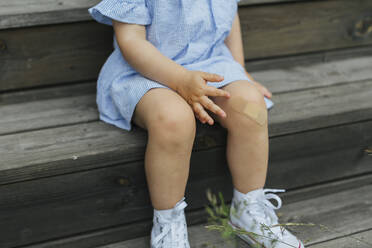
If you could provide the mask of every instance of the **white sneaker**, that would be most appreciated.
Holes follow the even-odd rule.
[[[188,237],[186,218],[185,219],[184,209],[188,204],[184,201],[185,197],[183,197],[172,209],[160,210],[154,209],[153,224],[151,235],[151,248],[190,248]]]
[[[251,191],[246,194],[240,192],[234,188],[234,192],[230,210],[230,218],[229,223],[234,229],[239,228],[246,230],[246,231],[255,233],[256,235],[238,234],[238,236],[253,247],[274,248],[304,248],[304,244],[290,232],[282,226],[271,227],[274,225],[278,224],[278,218],[274,210],[280,208],[282,204],[280,197],[274,194],[276,192],[283,192],[286,190],[274,189],[259,189]],[[275,206],[268,199],[273,199],[277,201],[279,205]],[[268,192],[274,192],[272,193],[264,194]]]

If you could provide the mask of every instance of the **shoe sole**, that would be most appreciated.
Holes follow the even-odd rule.
[[[255,239],[250,237],[247,235],[240,234],[236,234],[239,238],[248,243],[249,245],[254,246],[258,244],[261,245],[261,248],[267,248],[266,246],[260,243],[256,240]],[[229,219],[228,223],[234,230],[239,229],[243,229],[238,226],[234,225]],[[305,248],[299,241],[299,245],[298,248]]]
[[[254,246],[258,244],[261,245],[261,248],[267,248],[267,247],[261,244],[256,240],[255,239],[250,237],[247,235],[240,234],[236,234],[238,237],[247,243],[251,246]],[[234,230],[239,229],[243,229],[235,225],[229,220],[228,223]]]

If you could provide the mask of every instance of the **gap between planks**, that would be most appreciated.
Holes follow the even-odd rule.
[[[120,226],[99,230],[52,241],[42,243],[35,245],[27,246],[27,248],[47,248],[54,247],[58,248],[73,247],[85,248],[92,247],[94,243],[98,244],[99,243],[106,245],[99,248],[115,248],[134,247],[132,246],[126,246],[122,247],[116,245],[122,245],[123,243],[108,234],[111,233],[121,234],[114,236],[123,237],[133,229],[138,229],[138,225],[148,230],[151,227],[148,222],[142,222],[140,223],[135,223],[131,225]],[[309,187],[293,190],[280,194],[281,197],[285,205],[295,203],[295,202],[307,200],[319,197],[326,197],[327,195],[346,190],[353,190],[363,186],[370,185],[372,182],[372,174],[367,174],[337,181]],[[206,219],[206,214],[204,209],[194,211],[186,212],[187,217],[189,221],[188,223],[191,229],[194,226],[203,224]],[[350,248],[350,246],[340,247],[335,245],[328,248]],[[317,247],[316,244],[314,248],[324,248],[329,246],[323,246]],[[106,243],[112,243],[110,246]],[[140,246],[137,248],[146,248]],[[329,241],[333,244],[334,241]],[[140,238],[135,240],[142,240]],[[110,242],[107,240],[113,240]],[[363,248],[367,247],[359,247]]]
[[[357,111],[353,116],[362,116],[362,111],[372,106],[370,88],[368,80],[372,80],[372,72],[369,67],[372,62],[372,56],[353,58],[309,65],[295,66],[283,69],[270,69],[252,73],[255,79],[263,84],[273,92],[273,100],[276,104],[269,114],[271,126],[271,133],[278,135],[304,130],[309,127],[314,128],[324,127],[328,125],[327,121],[323,123],[317,122],[320,115],[324,115]],[[98,113],[95,100],[95,84],[90,83],[48,88],[22,92],[6,93],[0,94],[0,113],[3,117],[0,121],[0,135],[13,134],[26,131],[39,130],[46,128],[90,122],[98,120]],[[340,123],[347,122],[351,115],[338,116]],[[285,126],[286,122],[300,121],[301,119],[306,120],[301,127],[298,122]],[[331,108],[331,113],[326,110],[327,106]],[[313,119],[311,123],[307,123],[308,119]],[[345,102],[349,102],[346,106],[342,106]]]
[[[372,228],[372,185],[366,185],[355,189],[347,190],[329,195],[317,197],[285,205],[278,212],[282,215],[280,218],[282,223],[290,222],[305,223],[312,223],[326,226],[332,231],[325,231],[318,227],[301,227],[293,228],[302,240],[311,240],[304,245],[316,248],[327,247],[321,244],[330,240],[339,239],[344,239],[345,241],[355,245],[356,239],[353,243],[344,236],[354,234],[357,232],[363,232]],[[230,248],[236,247],[225,242],[223,240],[218,232],[205,230],[204,224],[188,227],[191,247],[198,248],[202,248],[208,241],[217,248],[221,247]],[[109,245],[98,247],[101,248],[132,248],[136,247],[145,248],[149,247],[149,236],[144,237]],[[238,247],[247,247],[243,242],[239,242]],[[338,244],[340,241],[329,241],[332,242]],[[317,245],[311,246],[313,244]]]
[[[37,0],[14,0],[12,1],[5,1],[0,4],[0,30],[3,29],[25,27],[40,25],[64,23],[91,20],[91,18],[88,14],[87,9],[101,1],[99,0]],[[305,1],[303,0],[242,0],[237,4],[240,6],[246,6],[260,4],[265,4],[286,2]]]

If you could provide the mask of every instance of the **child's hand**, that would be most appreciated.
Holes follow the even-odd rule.
[[[251,79],[252,82],[255,87],[256,85],[256,87],[263,95],[264,96],[268,97],[266,98],[270,98],[272,97],[272,93],[264,86],[258,82],[254,80],[252,76],[246,71],[245,72],[249,79]]]
[[[256,81],[252,81],[252,82],[258,89],[263,95],[264,96],[268,97],[266,98],[270,98],[272,97],[272,93],[264,86],[258,82]]]
[[[216,74],[200,71],[195,71],[191,70],[187,72],[187,73],[185,78],[177,84],[177,88],[176,90],[190,105],[194,111],[197,118],[203,123],[207,122],[211,125],[213,125],[214,121],[208,114],[205,109],[207,109],[216,114],[222,117],[226,117],[226,113],[207,96],[222,96],[227,98],[231,97],[230,96],[229,92],[218,88],[207,85],[207,81],[212,82],[219,82],[223,80],[223,77]]]

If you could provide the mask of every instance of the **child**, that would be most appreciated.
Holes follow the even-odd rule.
[[[154,213],[151,234],[151,248],[182,248],[189,247],[186,221],[184,211],[186,204],[184,194],[189,171],[189,163],[195,135],[195,119],[213,126],[215,120],[228,130],[227,145],[227,158],[233,181],[233,197],[231,207],[241,215],[230,214],[230,225],[260,234],[255,240],[245,235],[240,236],[251,245],[258,241],[266,247],[287,248],[291,247],[302,248],[303,244],[287,230],[283,231],[278,226],[267,229],[260,228],[263,224],[270,226],[278,223],[274,210],[281,207],[281,199],[273,193],[281,190],[262,189],[265,183],[268,159],[268,142],[267,111],[272,105],[270,92],[256,81],[245,71],[243,50],[239,19],[237,12],[237,0],[104,0],[89,9],[89,13],[98,22],[114,26],[114,50],[100,71],[97,87],[97,103],[101,120],[126,130],[130,131],[133,123],[148,131],[148,141],[145,157],[145,171]],[[279,203],[276,207],[267,199],[274,199]],[[280,242],[271,242],[275,238]]]

